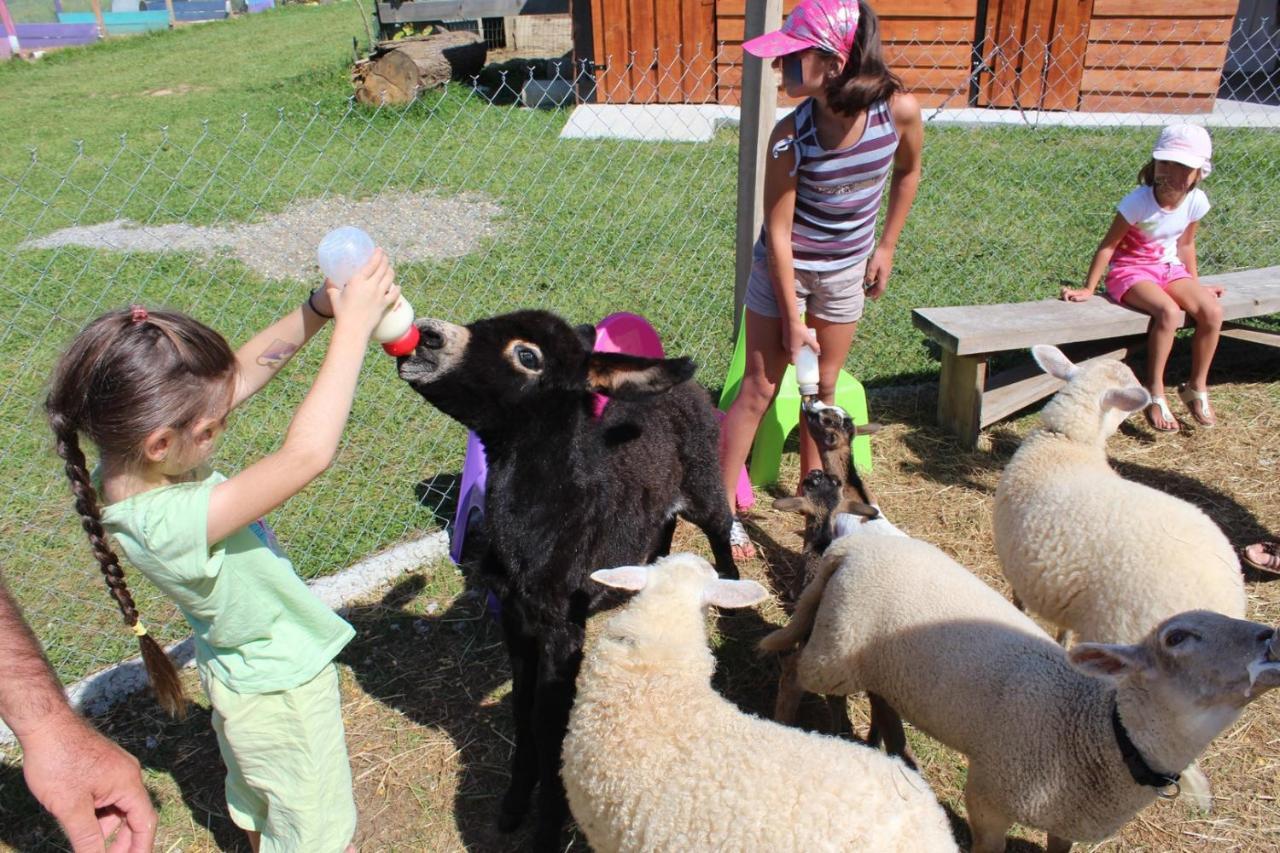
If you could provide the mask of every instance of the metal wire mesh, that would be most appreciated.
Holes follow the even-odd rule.
[[[349,221],[366,226],[394,258],[402,286],[420,315],[464,321],[518,307],[543,307],[584,323],[621,309],[647,315],[671,352],[694,356],[707,386],[720,385],[731,349],[737,137],[735,125],[739,54],[722,46],[705,62],[687,52],[600,58],[596,64],[543,63],[427,93],[408,108],[318,105],[308,112],[280,112],[273,121],[221,117],[141,143],[122,137],[113,149],[33,151],[21,167],[0,171],[0,472],[9,486],[0,501],[0,563],[63,679],[73,680],[133,653],[79,529],[40,408],[51,364],[74,332],[103,310],[136,302],[185,310],[217,327],[234,343],[296,305],[317,282],[311,252],[324,230]],[[1280,179],[1280,107],[1275,107],[1275,29],[1264,19],[1237,42],[1254,55],[1223,80],[1224,37],[1206,51],[1207,35],[1191,27],[1164,41],[1130,30],[1095,28],[1081,38],[997,37],[960,50],[923,30],[887,46],[890,59],[926,106],[925,178],[900,243],[888,294],[869,310],[847,366],[869,386],[929,380],[937,374],[934,356],[909,321],[911,307],[1053,297],[1061,281],[1079,282],[1119,199],[1131,186],[1170,110],[1198,110],[1186,119],[1209,125],[1215,141],[1215,170],[1204,186],[1215,206],[1199,238],[1201,273],[1280,264],[1280,217],[1273,196]],[[451,516],[465,439],[463,430],[415,398],[379,353],[370,355],[336,467],[270,518],[303,576],[328,574],[391,544],[441,527]],[[323,335],[235,417],[217,459],[230,472],[276,447],[324,352]],[[186,633],[182,620],[135,572],[128,572],[142,612],[157,634],[174,640]]]

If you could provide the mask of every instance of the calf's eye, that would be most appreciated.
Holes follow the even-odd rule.
[[[534,350],[525,346],[517,346],[515,349],[515,354],[521,366],[529,370],[539,370],[541,367],[541,360],[539,354]]]

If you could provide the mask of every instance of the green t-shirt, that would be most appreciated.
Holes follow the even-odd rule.
[[[316,597],[294,571],[291,563],[280,551],[272,533],[260,520],[211,545],[207,541],[208,510],[212,489],[227,478],[215,472],[201,481],[164,486],[143,492],[103,508],[103,525],[112,533],[131,563],[176,604],[194,631],[197,662],[235,692],[262,693],[292,688],[310,681],[354,637],[354,629]]]

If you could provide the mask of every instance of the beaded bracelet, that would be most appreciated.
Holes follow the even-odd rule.
[[[314,298],[318,290],[313,289],[310,294],[306,302],[307,306],[318,316],[325,319],[333,319],[334,315],[321,312],[314,303]]]

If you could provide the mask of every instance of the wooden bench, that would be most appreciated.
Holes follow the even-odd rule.
[[[914,309],[913,324],[942,347],[942,361],[937,412],[939,423],[959,436],[966,447],[975,448],[980,430],[1057,391],[1063,383],[1043,373],[1031,362],[988,377],[988,360],[995,354],[1029,348],[1037,344],[1059,345],[1077,362],[1101,358],[1122,358],[1145,344],[1149,316],[1097,296],[1084,303],[1070,303],[1055,299],[1016,303]],[[1224,336],[1280,347],[1280,335],[1240,326],[1232,321],[1280,312],[1280,266],[1205,277],[1205,282],[1222,285],[1226,290],[1221,302],[1224,314]]]

